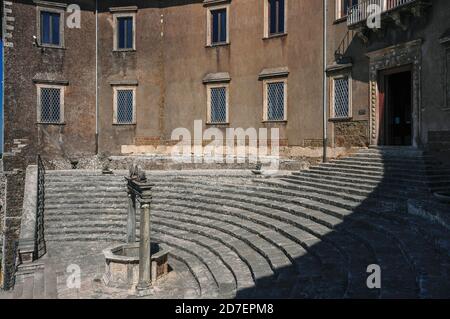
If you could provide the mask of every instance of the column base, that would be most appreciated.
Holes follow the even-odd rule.
[[[153,289],[151,284],[149,283],[138,283],[136,286],[136,295],[139,296],[147,296],[152,294],[153,293]]]

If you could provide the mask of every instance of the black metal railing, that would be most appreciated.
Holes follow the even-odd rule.
[[[353,39],[355,34],[353,30],[348,30],[338,47],[338,48],[335,52],[335,59],[338,64],[347,63],[351,63],[351,59],[350,57],[346,55],[348,49]]]
[[[44,236],[44,219],[45,197],[45,168],[42,160],[40,154],[37,157],[37,192],[36,215],[36,225],[35,232],[36,230],[35,239],[35,258],[39,258],[46,253],[46,248]]]

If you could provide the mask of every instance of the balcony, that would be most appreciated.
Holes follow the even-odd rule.
[[[373,11],[374,10],[369,10],[369,6],[374,5],[379,6],[381,10],[382,18],[389,16],[393,17],[394,21],[399,21],[398,17],[400,12],[408,12],[413,14],[417,16],[421,14],[421,8],[425,6],[426,1],[422,0],[362,0],[356,5],[350,8],[347,20],[348,27],[351,29],[355,29],[365,25],[367,20]]]

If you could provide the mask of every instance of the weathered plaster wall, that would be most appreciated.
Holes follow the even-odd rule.
[[[232,78],[230,84],[230,127],[279,127],[281,139],[290,145],[304,146],[304,141],[321,139],[322,126],[321,105],[321,75],[322,65],[321,50],[322,44],[321,33],[317,32],[321,17],[321,2],[289,1],[288,36],[263,40],[263,3],[258,0],[232,0],[230,14],[230,45],[212,48],[206,46],[206,10],[201,0],[162,2],[158,9],[155,2],[132,1],[138,6],[136,52],[118,53],[112,52],[112,14],[107,10],[111,5],[104,3],[100,17],[101,38],[100,63],[101,84],[100,97],[101,119],[100,150],[119,154],[122,145],[146,145],[163,144],[169,140],[173,129],[184,126],[193,132],[194,119],[206,121],[206,87],[201,81],[207,73],[228,72]],[[257,76],[263,69],[287,66],[290,72],[288,79],[288,124],[262,124],[263,102],[263,87]],[[121,126],[112,125],[112,88],[108,82],[112,79],[137,79],[139,83],[137,91],[137,125]],[[130,1],[115,1],[114,6],[130,5]]]
[[[430,7],[425,10],[425,14],[420,17],[411,17],[406,29],[404,30],[392,22],[386,21],[383,30],[377,33],[369,32],[369,42],[366,44],[356,35],[347,50],[347,55],[352,57],[353,61],[352,75],[353,79],[353,121],[369,120],[369,60],[366,56],[366,53],[399,44],[419,39],[423,39],[422,49],[421,74],[420,80],[421,84],[420,98],[421,104],[421,128],[420,135],[421,143],[426,144],[428,140],[428,131],[450,131],[450,112],[446,100],[446,71],[445,64],[446,60],[445,47],[440,42],[440,38],[450,27],[449,18],[450,2],[443,0],[433,0]],[[334,53],[348,30],[345,20],[335,22],[335,1],[329,1],[328,16],[329,21],[328,28],[328,58],[330,65],[334,60]],[[330,123],[330,135],[341,129]],[[359,129],[355,130],[355,137],[359,134]]]

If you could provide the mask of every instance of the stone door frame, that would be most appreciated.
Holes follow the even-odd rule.
[[[396,69],[401,67],[410,66],[412,77],[412,143],[413,147],[419,147],[422,145],[421,140],[421,68],[422,54],[421,50],[422,40],[421,39],[385,48],[380,50],[369,52],[367,55],[370,60],[369,64],[370,108],[370,144],[377,147],[380,143],[379,138],[380,123],[379,116],[380,101],[379,88],[381,77],[383,73],[390,69]]]

